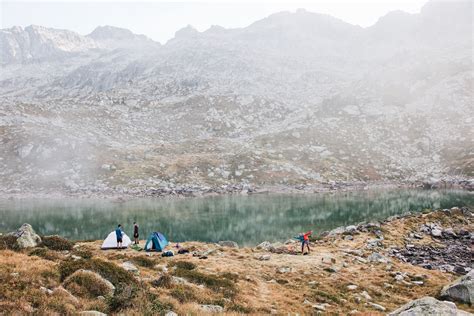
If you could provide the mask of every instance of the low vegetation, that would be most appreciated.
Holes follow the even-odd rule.
[[[55,235],[51,235],[53,236],[42,236],[41,238],[42,242],[42,246],[46,247],[52,250],[60,251],[67,250],[72,250],[74,245],[74,242],[68,240],[62,237]]]

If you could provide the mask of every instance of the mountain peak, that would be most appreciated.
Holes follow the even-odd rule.
[[[86,36],[100,43],[102,47],[113,49],[118,48],[129,48],[146,45],[152,46],[160,44],[155,42],[149,38],[144,35],[134,33],[128,29],[107,25],[103,26],[99,26]]]

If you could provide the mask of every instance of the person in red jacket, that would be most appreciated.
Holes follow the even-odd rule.
[[[302,246],[301,251],[303,255],[308,254],[310,253],[309,238],[312,234],[312,230],[307,232],[303,234]],[[308,251],[307,253],[304,253],[304,248],[306,244]]]

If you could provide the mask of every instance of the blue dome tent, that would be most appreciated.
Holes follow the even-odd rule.
[[[152,233],[151,233],[146,242],[144,249],[147,251],[163,251],[163,250],[168,243],[168,242],[165,236],[159,232],[154,232]]]

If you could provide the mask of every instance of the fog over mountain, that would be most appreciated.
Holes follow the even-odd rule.
[[[102,25],[88,35],[38,26],[18,27],[0,30],[0,190],[5,192],[55,190],[78,192],[133,192],[148,189],[171,190],[175,187],[203,187],[281,184],[296,185],[334,181],[421,180],[473,176],[474,103],[472,1],[442,2],[430,1],[417,14],[390,12],[371,27],[361,28],[329,16],[305,11],[275,13],[242,29],[226,29],[216,25],[201,33],[190,26],[177,31],[174,39],[162,44],[120,28]]]

